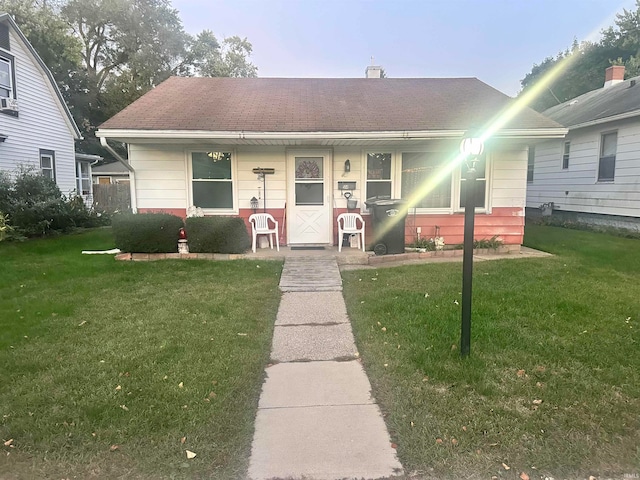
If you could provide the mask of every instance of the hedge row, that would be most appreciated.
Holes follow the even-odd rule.
[[[177,251],[177,247],[180,228],[184,227],[187,233],[190,253],[243,253],[249,249],[251,242],[244,221],[237,217],[201,217],[187,218],[185,227],[181,218],[173,215],[161,213],[145,213],[143,214],[123,214],[113,217],[112,227],[116,245],[121,251],[132,253],[168,253]]]

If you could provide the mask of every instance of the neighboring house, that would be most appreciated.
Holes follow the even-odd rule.
[[[74,140],[82,138],[79,131],[62,97],[50,72],[9,14],[0,14],[0,171],[15,172],[21,165],[33,167],[56,182],[63,194],[69,195],[78,190],[78,179],[86,178],[87,171],[90,179],[90,172],[81,158],[77,164],[74,149]]]
[[[92,178],[94,184],[129,184],[129,171],[120,161],[107,164],[100,165],[92,167]]]
[[[610,225],[636,229],[640,229],[640,84],[640,77],[624,80],[624,66],[612,66],[606,70],[604,87],[546,110],[543,114],[569,128],[565,139],[545,142],[531,149],[530,156],[527,197],[527,208],[534,209],[544,204],[544,213],[570,218],[585,223]]]
[[[281,223],[282,241],[291,244],[337,244],[336,216],[347,210],[346,190],[359,202],[356,210],[366,216],[368,246],[373,242],[370,218],[363,200],[378,194],[407,199],[433,178],[435,172],[458,154],[461,139],[469,129],[478,128],[515,103],[512,99],[475,78],[397,79],[366,78],[362,79],[172,78],[167,80],[100,126],[97,135],[105,144],[108,139],[127,143],[133,208],[139,212],[164,211],[184,216],[191,206],[201,207],[207,215],[236,215],[246,219],[253,211],[251,200],[257,198],[260,212],[266,199],[266,209]],[[475,232],[476,239],[498,236],[507,244],[518,248],[523,239],[528,144],[539,139],[562,138],[567,130],[526,107],[502,127],[487,145],[480,171],[481,192]],[[464,183],[458,166],[454,167],[410,209],[406,224],[406,238],[443,236],[447,244],[463,243],[463,209],[460,198]],[[257,169],[274,169],[264,179]]]

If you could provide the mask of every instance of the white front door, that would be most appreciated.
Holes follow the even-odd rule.
[[[307,151],[290,151],[287,156],[288,182],[287,214],[288,220],[288,244],[332,244],[331,167],[331,152],[327,150],[316,151],[309,150]]]

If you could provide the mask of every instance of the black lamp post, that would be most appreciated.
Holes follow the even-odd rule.
[[[478,160],[478,156],[482,154],[484,147],[481,138],[464,138],[461,143],[460,150],[465,157],[466,167],[466,183],[464,233],[462,307],[461,336],[461,356],[465,357],[470,354],[471,332],[472,283],[473,257],[473,246],[475,205],[477,176],[476,167]]]

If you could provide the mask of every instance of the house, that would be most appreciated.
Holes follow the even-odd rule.
[[[20,166],[31,166],[55,181],[64,195],[83,190],[78,187],[83,180],[90,177],[90,169],[87,165],[88,160],[79,157],[76,161],[74,141],[82,137],[67,107],[51,73],[10,15],[0,13],[0,170],[14,172]]]
[[[354,212],[363,213],[367,222],[367,244],[372,244],[374,235],[364,200],[381,194],[404,199],[423,191],[410,209],[406,223],[406,240],[443,236],[447,244],[463,243],[463,209],[460,198],[464,185],[459,165],[452,164],[465,131],[488,124],[493,117],[513,106],[515,101],[475,78],[385,79],[372,77],[376,67],[367,68],[367,79],[234,78],[170,78],[100,126],[96,134],[108,148],[108,139],[128,144],[128,162],[123,161],[130,173],[133,210],[140,212],[164,211],[184,216],[191,206],[201,207],[207,215],[234,215],[246,218],[256,209],[269,211],[282,225],[281,241],[290,245],[337,244],[336,216],[347,211],[349,199]],[[567,130],[526,107],[505,123],[486,145],[478,182],[482,185],[475,231],[476,238],[500,237],[504,243],[519,249],[523,236],[528,144],[539,139],[562,138]],[[439,182],[430,182],[440,172]]]
[[[111,162],[113,163],[98,165],[93,167],[91,172],[92,178],[92,182],[95,184],[129,184],[129,172],[123,164],[119,162]]]
[[[567,138],[547,141],[537,145],[530,152],[527,198],[528,212],[543,206],[544,213],[589,224],[600,224],[640,230],[640,92],[639,77],[624,80],[625,66],[612,66],[606,70],[604,86],[546,110],[543,114],[568,128]]]

